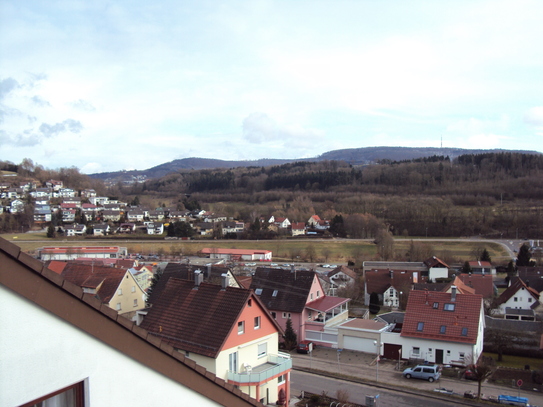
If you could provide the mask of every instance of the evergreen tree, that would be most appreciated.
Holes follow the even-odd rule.
[[[517,257],[517,261],[516,263],[517,267],[534,266],[534,262],[531,261],[531,253],[528,244],[524,243],[520,248]]]
[[[467,274],[472,272],[472,270],[471,266],[470,266],[468,261],[465,261],[464,266],[463,264],[461,272]]]
[[[54,238],[56,237],[56,233],[55,228],[53,225],[49,225],[47,229],[47,237],[50,238]]]
[[[297,336],[293,329],[291,319],[289,318],[286,323],[286,327],[284,336],[283,337],[285,348],[288,350],[292,350],[297,344]]]
[[[489,253],[486,248],[484,248],[481,254],[480,261],[485,261],[491,263],[491,258]]]
[[[370,299],[369,310],[371,314],[378,314],[380,310],[379,297],[377,293],[376,292],[372,292],[370,295]]]

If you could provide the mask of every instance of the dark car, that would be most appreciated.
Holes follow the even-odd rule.
[[[477,379],[474,372],[473,371],[468,369],[469,370],[466,370],[464,374],[464,378],[467,380],[477,380]]]
[[[306,354],[312,351],[314,347],[314,345],[312,342],[308,341],[301,341],[297,346],[297,353],[304,353]]]

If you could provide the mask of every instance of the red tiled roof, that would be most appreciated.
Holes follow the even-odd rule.
[[[494,297],[494,285],[493,280],[491,275],[487,274],[483,275],[479,274],[460,274],[458,277],[462,280],[464,284],[474,289],[476,294],[481,294],[485,298]]]
[[[439,267],[449,268],[449,266],[443,261],[435,256],[432,257],[424,261],[424,263],[428,268]]]
[[[447,293],[452,286],[456,286],[457,290],[458,293],[465,294],[475,294],[475,290],[471,287],[467,286],[457,275],[452,283],[448,284],[446,288],[442,291]]]
[[[329,311],[337,307],[350,301],[350,299],[346,298],[327,296],[323,296],[311,302],[306,304],[306,307],[316,311],[325,312]]]
[[[213,253],[218,254],[227,254],[242,255],[263,254],[270,253],[270,251],[266,250],[255,250],[237,249],[233,249],[211,248],[204,248],[200,251],[204,254],[209,254]]]
[[[111,267],[105,267],[88,264],[74,263],[68,263],[61,274],[64,279],[80,287],[99,288],[96,295],[103,303],[108,303],[116,292],[123,278],[128,271],[124,269],[120,269]],[[101,286],[100,284],[99,280],[101,280]]]
[[[50,261],[47,266],[49,269],[59,274],[61,274],[67,264],[67,262],[61,261]]]
[[[346,275],[352,278],[352,279],[356,279],[357,278],[357,274],[351,269],[343,265],[341,265],[330,271],[327,275],[329,278],[338,273],[341,272]]]
[[[296,230],[300,230],[305,229],[305,224],[306,223],[302,222],[291,223],[291,229]]]
[[[456,298],[453,302],[451,293],[419,291],[413,290],[409,296],[401,336],[454,342],[475,344],[478,336],[482,302],[482,296],[477,294],[456,294]],[[454,304],[454,310],[450,311],[444,310],[445,304]],[[420,322],[424,324],[421,331],[417,330]],[[440,333],[442,325],[446,330],[445,334]],[[466,335],[462,335],[463,328],[467,329]]]
[[[367,292],[371,294],[373,292],[379,294],[383,294],[392,285],[396,290],[403,289],[403,287],[410,287],[413,283],[413,271],[397,270],[370,270],[366,272],[366,280]],[[421,280],[419,272],[419,281]],[[391,271],[392,271],[392,278],[391,275]]]
[[[224,289],[219,285],[203,283],[196,289],[193,282],[176,278],[170,278],[159,296],[154,299],[153,304],[141,325],[145,329],[154,334],[176,348],[214,358],[218,355],[236,323],[248,300],[255,295],[249,290],[231,287]]]
[[[82,247],[77,247],[45,247],[41,249],[41,252],[45,254],[62,253],[70,252],[71,253],[79,253],[83,254],[98,253],[116,253],[119,251],[119,247],[102,247],[98,246]]]

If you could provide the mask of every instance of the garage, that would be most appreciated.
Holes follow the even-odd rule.
[[[384,346],[383,357],[387,359],[398,359],[400,355],[401,358],[402,345],[390,344],[385,343]]]
[[[346,336],[346,334],[343,338],[344,349],[352,350],[376,354],[376,346],[373,339],[364,338],[352,336]]]

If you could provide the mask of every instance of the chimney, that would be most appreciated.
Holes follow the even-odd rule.
[[[197,289],[200,286],[203,281],[203,275],[201,271],[202,270],[196,270],[194,273],[194,277],[195,287],[193,288]]]
[[[451,301],[454,302],[456,301],[457,287],[455,286],[451,286]]]
[[[205,277],[209,279],[210,277],[211,279],[211,271],[212,267],[211,263],[208,263],[207,266],[207,272]]]
[[[227,274],[226,273],[222,273],[224,274],[221,274],[221,289],[224,290],[228,287],[228,285],[229,279]]]
[[[295,265],[293,264],[291,264],[291,272],[292,274],[295,270]]]
[[[393,276],[393,272],[394,274],[393,270],[389,270],[389,276],[392,280]]]

